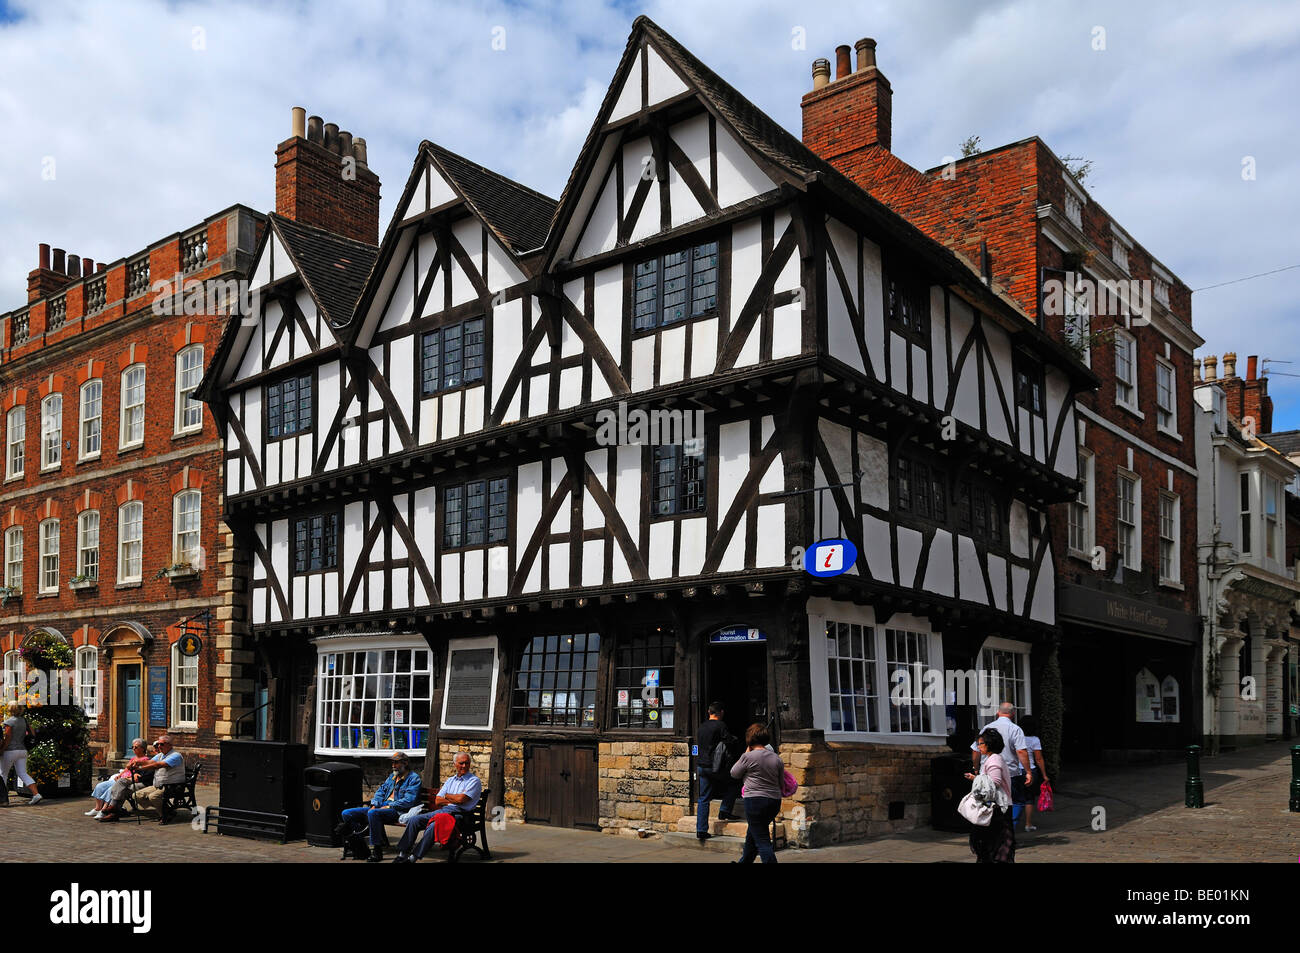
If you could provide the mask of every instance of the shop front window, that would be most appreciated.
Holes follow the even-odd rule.
[[[619,640],[616,657],[614,727],[638,729],[673,729],[675,724],[675,635],[670,629],[656,628],[654,632]]]
[[[597,632],[533,637],[523,648],[512,695],[511,720],[514,725],[561,726],[594,728],[600,636]]]
[[[432,656],[423,639],[417,642],[365,644],[321,644],[318,648],[317,677],[317,753],[382,753],[393,750],[420,751],[427,747],[432,691]]]

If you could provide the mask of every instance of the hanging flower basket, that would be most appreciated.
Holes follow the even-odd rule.
[[[45,671],[70,668],[75,663],[72,648],[64,641],[48,633],[38,632],[28,637],[23,643],[20,649],[20,655],[29,666]]]

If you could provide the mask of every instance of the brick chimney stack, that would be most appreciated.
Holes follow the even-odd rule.
[[[305,109],[295,106],[291,114],[291,137],[278,145],[276,152],[276,212],[284,217],[371,245],[378,245],[379,235],[380,179],[368,168],[365,140],[340,131],[335,123],[322,124],[320,117],[313,116],[305,120]]]
[[[75,279],[67,274],[65,253],[64,249],[54,249],[52,262],[50,245],[42,243],[38,247],[38,267],[28,274],[28,302],[55,294]]]
[[[1258,376],[1258,357],[1254,355],[1248,356],[1245,378],[1235,376],[1237,356],[1234,351],[1223,355],[1223,375],[1219,382],[1225,393],[1227,412],[1236,420],[1243,421],[1248,417],[1253,418],[1255,433],[1266,434],[1272,431],[1273,402],[1267,393],[1267,376]],[[1210,362],[1213,358],[1206,358],[1206,364]]]
[[[836,77],[829,81],[829,62],[822,58],[813,63],[813,89],[802,98],[803,143],[846,175],[870,149],[879,148],[889,151],[891,147],[892,90],[887,79],[878,69],[875,59],[876,41],[864,37],[855,44],[857,58],[856,69],[849,73],[849,47],[841,46],[836,49]]]

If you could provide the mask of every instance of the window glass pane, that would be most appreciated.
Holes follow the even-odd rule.
[[[462,350],[462,329],[460,325],[454,325],[443,329],[442,337],[443,357],[443,378],[442,387],[447,388],[459,387],[463,381]]]
[[[482,380],[483,376],[484,356],[484,319],[476,319],[464,323],[464,379],[467,383]]]
[[[693,251],[692,276],[692,316],[697,316],[708,312],[716,308],[718,247],[716,241],[695,247]]]
[[[663,285],[662,324],[668,324],[683,320],[687,317],[687,292],[689,261],[688,252],[683,251],[663,256]]]
[[[658,309],[658,296],[659,264],[656,258],[636,266],[634,280],[635,284],[634,293],[635,298],[634,309],[634,329],[641,330],[655,327],[655,319]]]
[[[463,543],[463,499],[464,487],[447,487],[444,494],[444,547],[460,547]]]
[[[440,331],[436,330],[423,335],[421,378],[422,394],[427,395],[435,393],[439,388],[440,356]]]

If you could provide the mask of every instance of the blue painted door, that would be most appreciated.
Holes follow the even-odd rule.
[[[141,675],[139,666],[132,666],[124,669],[124,677],[122,693],[122,727],[123,733],[121,748],[122,752],[130,752],[131,741],[137,737],[141,737]]]

